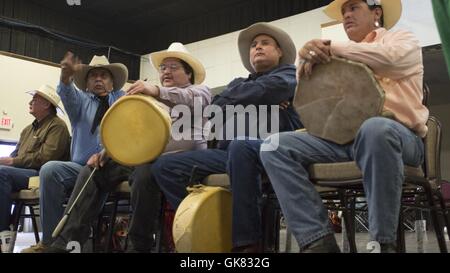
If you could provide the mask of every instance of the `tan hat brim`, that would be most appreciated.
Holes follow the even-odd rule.
[[[254,73],[255,71],[250,62],[250,47],[253,40],[257,35],[265,34],[270,36],[275,39],[278,43],[283,53],[283,55],[280,61],[280,64],[294,64],[296,57],[296,49],[294,44],[290,36],[284,31],[277,27],[271,25],[267,23],[261,22],[262,23],[257,23],[240,32],[238,39],[238,46],[242,62],[245,67],[249,72]]]
[[[384,28],[391,29],[399,20],[401,16],[402,10],[402,5],[401,0],[382,0],[381,5],[383,10],[384,22]],[[350,0],[336,0],[331,3],[324,9],[324,13],[331,18],[341,22],[343,21],[343,17],[341,12],[341,8],[344,3]]]
[[[194,72],[195,84],[201,84],[205,80],[206,72],[204,67],[200,61],[191,55],[183,52],[171,51],[161,51],[159,52],[151,53],[150,56],[152,63],[156,70],[159,70],[159,67],[163,60],[167,58],[177,58],[182,60],[189,64],[192,68]]]
[[[38,90],[33,90],[25,92],[33,96],[36,94],[37,94],[45,99],[49,102],[64,114],[66,114],[65,113],[58,103],[53,100],[53,98],[52,98],[46,94]]]
[[[76,86],[81,90],[85,91],[87,87],[86,83],[88,72],[93,69],[98,68],[102,68],[106,69],[112,73],[113,79],[113,86],[114,90],[120,90],[124,85],[128,78],[128,70],[124,64],[118,63],[112,63],[114,64],[104,65],[93,66],[85,65],[80,65],[74,75],[74,81]]]

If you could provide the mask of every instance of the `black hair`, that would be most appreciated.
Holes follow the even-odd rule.
[[[56,107],[51,103],[50,102],[50,106],[49,110],[51,114],[56,115],[57,113]]]
[[[183,67],[186,74],[191,74],[190,80],[191,84],[194,84],[195,82],[195,77],[193,69],[188,63],[180,59],[179,60],[180,62]]]
[[[383,12],[379,22],[381,27],[384,27],[384,11],[381,5],[368,5],[370,10],[372,10],[370,11],[377,9],[375,8],[380,8]]]

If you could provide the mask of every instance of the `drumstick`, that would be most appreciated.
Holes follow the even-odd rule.
[[[71,212],[85,188],[88,184],[94,174],[97,169],[95,166],[94,168],[83,186],[72,204],[65,215],[63,217],[60,221],[52,234],[52,237],[55,238],[58,236],[65,224]]]

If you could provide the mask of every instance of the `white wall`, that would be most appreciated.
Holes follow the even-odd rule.
[[[441,42],[434,18],[431,1],[417,0],[402,0],[403,8],[402,15],[398,23],[393,28],[393,30],[398,29],[405,29],[414,33],[419,40],[422,47],[424,47],[441,43]],[[348,39],[341,23],[325,27],[322,30],[322,37],[327,39],[343,41],[349,40]]]
[[[240,31],[236,31],[231,33],[185,45],[188,49],[195,56],[203,63],[206,69],[206,77],[205,84],[212,88],[218,87],[228,84],[234,77],[247,76],[248,73],[241,63],[237,46],[237,38]],[[321,25],[329,23],[333,21],[324,14],[323,7],[311,11],[274,21],[272,23],[289,33],[298,49],[308,41],[315,38],[324,38],[336,40],[347,40],[347,38],[341,24],[328,27],[322,30]],[[414,32],[421,42],[422,47],[441,43],[435,23],[431,7],[431,2],[422,0],[403,0],[403,13],[401,18],[395,28],[401,28],[408,29]],[[158,73],[152,66],[147,55],[142,57],[140,79],[148,78],[149,81],[155,84],[159,84]]]
[[[403,12],[399,22],[397,24],[393,29],[406,29],[413,32],[417,36],[421,43],[422,47],[438,44],[442,43],[441,42],[434,17],[431,1],[427,0],[402,0],[403,8]]]
[[[29,114],[29,107],[28,103],[32,97],[25,92],[38,88],[43,84],[48,84],[55,88],[59,81],[59,77],[60,71],[59,67],[40,63],[4,55],[0,54],[0,117],[5,116],[11,117],[13,122],[13,128],[9,130],[0,129],[0,139],[17,141],[23,128],[30,124],[34,120],[33,116]],[[61,116],[66,122],[70,129],[70,125],[67,116]]]
[[[205,84],[212,88],[227,85],[234,77],[245,77],[249,75],[241,62],[237,46],[237,39],[240,31],[236,31],[231,33],[189,44],[186,45],[187,49],[202,62],[206,70],[206,75]],[[283,29],[290,34],[297,48],[301,46],[306,42],[310,40],[321,36],[321,24],[329,22],[329,18],[322,12],[321,8],[272,22],[275,25]],[[149,55],[142,56],[140,79],[148,78],[151,83],[159,84],[158,73],[152,66],[149,60]]]

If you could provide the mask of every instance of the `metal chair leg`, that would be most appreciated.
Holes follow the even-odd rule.
[[[12,218],[13,227],[13,231],[16,232],[18,231],[19,224],[21,217],[22,212],[24,205],[25,204],[21,201],[20,201],[15,204],[15,205]]]
[[[285,251],[286,253],[290,253],[292,250],[292,234],[288,226],[286,226],[286,240]]]
[[[449,208],[447,208],[445,201],[442,195],[438,190],[436,193],[436,195],[439,201],[443,216],[447,230],[447,235],[450,239],[450,215]]]
[[[399,213],[399,218],[397,232],[397,252],[399,253],[403,253],[406,251],[405,240],[404,228],[403,219],[404,221],[403,212],[403,208],[401,205]]]
[[[166,210],[165,204],[166,202],[164,197],[162,197],[161,200],[160,213],[159,218],[158,229],[155,235],[155,243],[156,247],[155,251],[160,254],[163,250],[164,239],[165,233],[164,234],[165,224],[165,208]]]
[[[430,212],[434,227],[439,247],[441,253],[448,253],[447,249],[445,239],[443,232],[443,229],[440,224],[437,211],[437,207],[435,206],[434,197],[430,186],[428,184],[423,187],[425,191],[430,209]]]
[[[32,222],[33,228],[36,244],[38,244],[40,240],[39,236],[37,223],[36,218],[36,216],[34,212],[34,207],[31,205],[28,206],[28,207],[30,211],[30,214]]]
[[[355,203],[354,205],[355,200],[353,200],[353,204],[349,204],[347,193],[345,190],[341,190],[340,189],[339,194],[343,208],[343,212],[344,224],[346,230],[348,243],[349,243],[350,252],[353,253],[357,253],[357,249],[355,239],[355,234],[354,223],[355,219],[354,214],[354,209]]]
[[[117,214],[117,210],[119,199],[117,198],[115,198],[113,202],[112,212],[111,212],[109,224],[107,237],[105,247],[105,252],[107,253],[111,252],[112,239],[114,232],[114,228]]]

